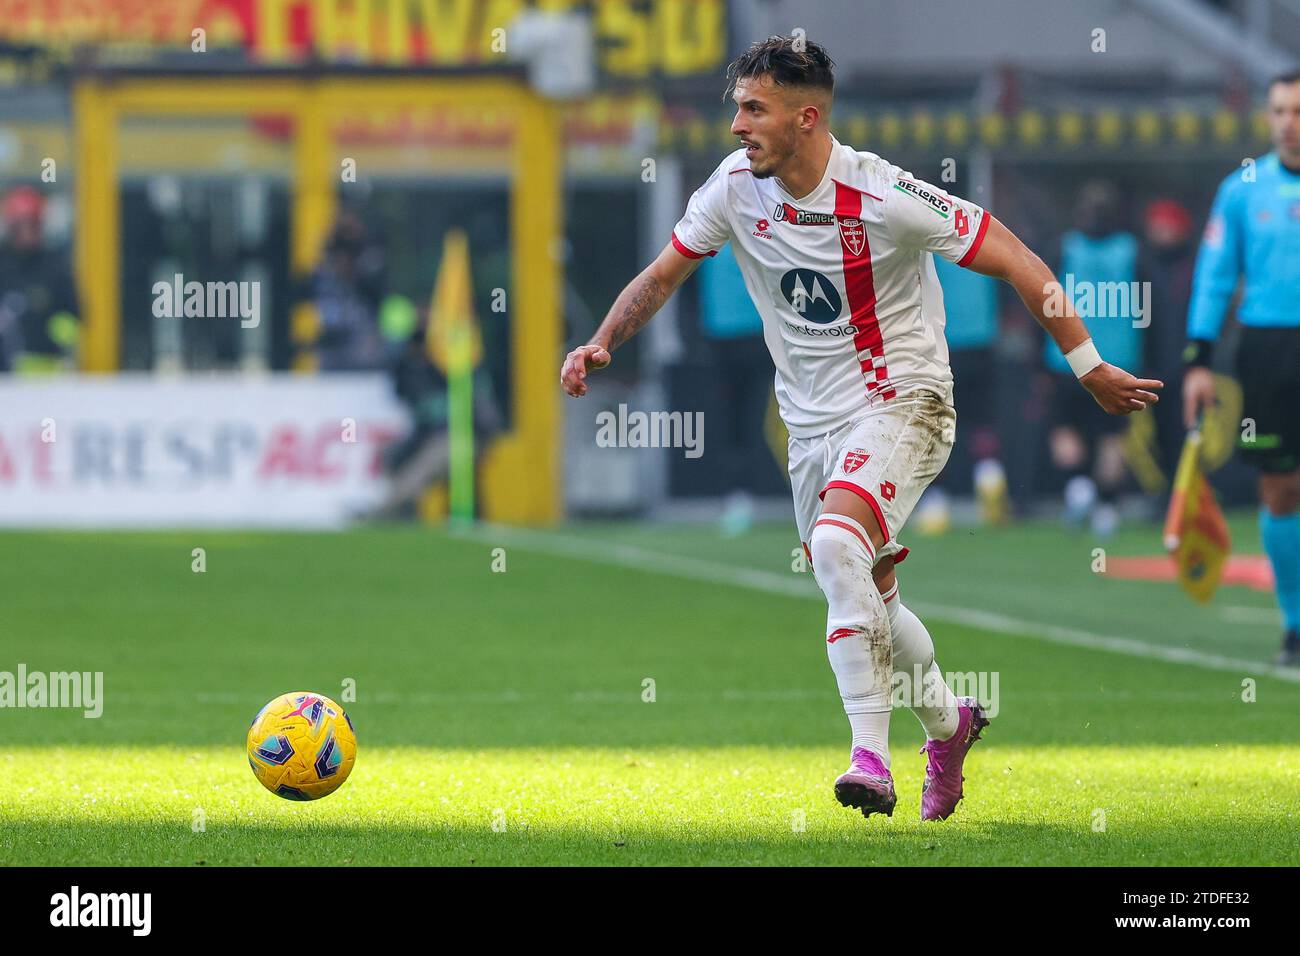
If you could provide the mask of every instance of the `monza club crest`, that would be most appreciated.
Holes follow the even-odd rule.
[[[865,228],[861,219],[854,217],[841,217],[839,221],[840,236],[844,246],[852,256],[856,257],[861,255],[865,245]]]
[[[848,451],[845,456],[842,467],[846,475],[854,473],[868,461],[870,456],[864,449],[856,448]]]

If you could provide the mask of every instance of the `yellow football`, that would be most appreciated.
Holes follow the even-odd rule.
[[[247,751],[250,765],[259,782],[274,794],[292,800],[314,800],[334,792],[347,779],[355,763],[357,743],[350,719],[340,706],[328,697],[310,692],[292,692],[271,700],[254,718],[247,737]]]

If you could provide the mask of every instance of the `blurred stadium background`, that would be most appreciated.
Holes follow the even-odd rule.
[[[732,145],[720,72],[752,38],[799,28],[827,43],[839,66],[835,134],[989,206],[1056,266],[1086,183],[1101,180],[1118,189],[1117,229],[1135,239],[1129,268],[1154,285],[1151,326],[1132,335],[1145,367],[1176,391],[1188,273],[1214,186],[1229,168],[1268,149],[1259,95],[1263,81],[1300,51],[1300,3],[1163,0],[1097,5],[933,2],[906,14],[885,3],[648,0],[583,3],[224,0],[9,3],[0,4],[0,186],[9,198],[2,266],[0,521],[6,524],[338,524],[385,503],[384,477],[450,421],[433,397],[447,358],[419,335],[471,318],[480,517],[541,525],[580,515],[774,517],[787,515],[783,432],[770,404],[770,373],[734,266],[711,262],[601,379],[592,402],[563,404],[554,381],[560,347],[586,339],[624,282],[660,247],[692,191]],[[1063,478],[1048,454],[1053,379],[1045,370],[1042,334],[1003,287],[945,269],[963,428],[943,485],[961,510],[980,459],[1001,464],[1013,509],[1027,515],[1058,500]],[[596,448],[594,415],[624,403],[631,409],[703,410],[708,454],[689,460],[677,450]],[[1157,512],[1181,434],[1173,417],[1132,423],[1123,489]],[[157,314],[155,282],[257,283],[259,320]],[[429,465],[427,491],[396,509],[436,520],[448,510],[444,467]],[[1251,477],[1230,463],[1216,480],[1230,503],[1249,499]],[[432,309],[437,278],[471,288]],[[34,436],[51,417],[69,440],[42,445]],[[390,444],[409,430],[414,409],[419,439]],[[342,419],[356,422],[351,442],[339,440]]]

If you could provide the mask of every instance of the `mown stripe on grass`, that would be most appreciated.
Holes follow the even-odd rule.
[[[499,545],[505,544],[529,550],[600,564],[615,564],[635,570],[661,574],[691,581],[703,581],[803,599],[821,600],[821,594],[811,580],[791,578],[763,570],[731,566],[684,555],[667,554],[632,545],[579,538],[556,532],[499,525],[485,525],[449,536]],[[925,602],[908,602],[915,612],[924,616],[990,632],[1008,634],[1058,644],[1248,676],[1261,674],[1300,685],[1300,670],[1195,650],[1149,643],[1133,637],[1105,635],[1053,623],[1028,620],[996,612]]]

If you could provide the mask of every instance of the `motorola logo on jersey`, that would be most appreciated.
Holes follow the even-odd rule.
[[[842,305],[841,298],[833,283],[824,275],[811,269],[797,268],[788,271],[783,275],[780,285],[784,296],[794,310],[803,318],[812,323],[825,324],[833,322],[840,316]]]

